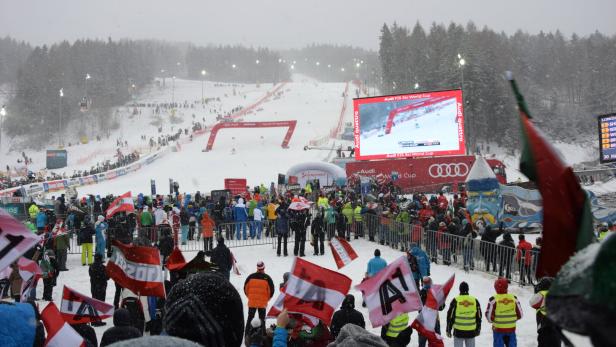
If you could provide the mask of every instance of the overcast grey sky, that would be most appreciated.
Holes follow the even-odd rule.
[[[36,44],[51,43],[66,39],[70,41],[80,38],[150,38],[206,44],[211,43],[239,44],[277,48],[296,48],[313,42],[347,44],[374,49],[378,47],[379,30],[384,22],[413,26],[417,20],[426,27],[434,21],[447,24],[452,21],[464,24],[471,20],[480,28],[485,25],[498,31],[513,33],[519,28],[530,33],[560,30],[567,35],[574,33],[586,35],[597,30],[609,34],[616,34],[616,0],[425,0],[421,1],[409,0],[324,0],[318,1],[272,0],[14,0],[0,0],[0,35],[7,35]]]

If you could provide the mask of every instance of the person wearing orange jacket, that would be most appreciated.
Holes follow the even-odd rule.
[[[259,261],[257,264],[257,272],[253,273],[247,277],[244,286],[244,291],[248,299],[248,316],[246,326],[248,328],[255,315],[256,311],[258,311],[259,318],[261,321],[261,327],[265,327],[265,317],[267,304],[272,297],[275,289],[271,277],[265,273],[265,266],[263,261]]]
[[[525,240],[525,236],[521,233],[518,238],[519,238],[519,243],[517,247],[516,257],[516,261],[520,267],[521,273],[521,279],[522,285],[528,284],[533,285],[531,274],[532,246],[530,243]],[[525,280],[529,281],[527,284]]]
[[[204,212],[200,222],[202,233],[204,245],[204,252],[211,252],[213,249],[213,240],[215,224],[214,220],[210,217],[208,212]]]

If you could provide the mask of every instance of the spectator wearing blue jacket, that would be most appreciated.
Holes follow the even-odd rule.
[[[373,258],[368,262],[367,271],[367,276],[368,278],[372,277],[382,270],[383,269],[387,267],[387,263],[384,259],[380,258],[381,254],[379,249],[374,250],[374,258]]]
[[[108,224],[104,220],[104,216],[99,215],[95,224],[95,235],[96,237],[95,254],[100,254],[103,260],[105,258],[106,242],[106,238],[105,234],[108,228]]]
[[[44,209],[40,208],[42,209],[37,213],[36,218],[36,226],[38,231],[40,232],[44,231],[45,227],[46,227],[48,220],[47,214],[45,213]]]
[[[240,240],[240,228],[242,231],[242,236],[243,240],[247,240],[247,227],[248,215],[248,211],[244,203],[243,198],[239,198],[237,204],[234,206],[233,211],[235,223],[236,233],[236,239]]]
[[[407,257],[409,260],[409,264],[413,272],[413,276],[417,285],[424,276],[430,276],[430,260],[426,253],[420,248],[415,244],[413,243]],[[419,289],[418,285],[416,289]]]

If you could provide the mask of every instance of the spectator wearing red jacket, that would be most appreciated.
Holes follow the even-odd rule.
[[[448,206],[448,201],[446,197],[444,196],[443,192],[439,192],[439,195],[437,200],[438,204],[438,208],[440,212],[444,213],[447,210]]]
[[[522,285],[527,284],[525,280],[528,280],[528,284],[533,284],[531,275],[532,253],[532,245],[525,240],[525,236],[521,233],[518,238],[519,238],[519,243],[517,247],[516,258],[516,262],[519,264],[521,272],[521,277]]]

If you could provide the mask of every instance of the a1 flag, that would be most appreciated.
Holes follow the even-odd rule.
[[[45,347],[85,347],[86,345],[85,341],[68,323],[64,321],[58,309],[54,303],[50,302],[47,306],[41,313],[41,318],[47,332],[47,338],[45,343]]]
[[[146,296],[165,297],[164,281],[160,258],[160,254],[157,248],[140,246],[128,245],[123,244],[117,241],[113,241],[112,254],[107,264],[106,269],[108,276],[121,286],[130,290],[140,295]]]
[[[335,271],[327,269],[309,262],[298,257],[295,259],[290,276],[285,287],[284,307],[290,312],[302,313],[319,319],[329,326],[334,311],[341,305],[351,286],[352,280],[346,276]]]
[[[406,257],[402,256],[372,277],[363,282],[355,287],[363,293],[364,301],[369,311],[369,318],[373,327],[383,326],[400,314],[420,310],[422,306],[421,299],[415,284],[412,273]]]
[[[115,199],[110,205],[106,211],[106,217],[109,218],[115,214],[121,212],[134,212],[134,204],[133,200],[131,196],[131,192],[127,192]]]
[[[0,209],[0,270],[7,268],[12,263],[41,240],[41,236],[34,234],[22,223],[16,219],[3,209]]]
[[[21,302],[25,302],[29,301],[31,293],[31,289],[36,287],[38,281],[42,275],[42,271],[40,267],[36,262],[26,258],[20,257],[17,263],[20,276],[22,279],[21,294],[20,292],[21,299],[20,297]]]
[[[334,237],[329,244],[332,253],[338,269],[343,267],[358,257],[358,256],[352,247],[349,242],[342,238]]]
[[[94,299],[80,293],[66,286],[64,286],[60,310],[64,320],[70,324],[75,324],[97,322],[112,317],[114,310],[114,306],[99,300]]]
[[[438,316],[438,308],[443,305],[455,281],[455,275],[454,273],[444,285],[432,285],[427,293],[426,302],[420,313],[410,326],[414,329],[421,335],[427,338],[430,346],[439,347],[443,347],[444,345],[442,337],[435,332],[435,327]]]

